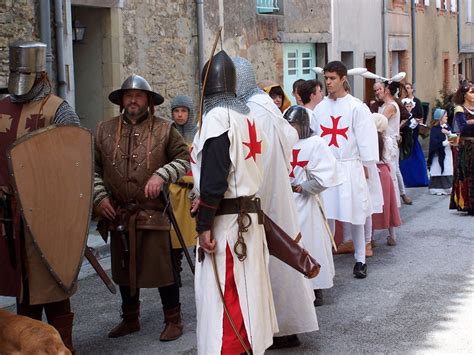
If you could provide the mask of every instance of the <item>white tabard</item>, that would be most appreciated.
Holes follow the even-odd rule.
[[[229,244],[234,263],[234,276],[247,335],[254,354],[262,354],[272,343],[273,334],[278,331],[268,268],[269,256],[263,226],[258,224],[257,214],[250,214],[253,222],[244,236],[247,247],[247,257],[243,262],[239,261],[233,250],[238,234],[237,215],[224,215],[216,217],[211,231],[213,238],[217,241],[216,258],[220,284],[223,291],[225,286],[226,244]],[[226,132],[230,141],[229,153],[231,161],[230,173],[227,180],[229,185],[224,197],[231,198],[255,195],[263,180],[262,157],[266,144],[266,137],[250,115],[243,115],[237,112],[223,108],[214,108],[203,117],[203,124],[200,133],[196,134],[193,144],[192,161],[192,170],[197,193],[199,193],[202,152],[205,143],[209,138],[217,137]],[[222,302],[218,293],[210,256],[207,254],[203,262],[196,262],[195,283],[197,314],[197,345],[199,354],[220,354],[222,346],[223,322],[224,315]]]
[[[346,180],[343,184],[328,189],[321,193],[328,219],[334,219],[356,225],[364,225],[367,217],[371,215],[372,210],[369,198],[369,191],[363,168],[362,162],[369,163],[378,161],[378,144],[375,124],[372,118],[368,107],[359,100],[348,94],[336,100],[328,98],[316,106],[311,122],[311,127],[315,133],[325,140],[333,155],[341,164]]]
[[[320,210],[318,199],[318,195],[307,193],[292,193],[298,210],[299,224],[301,229],[303,242],[306,248],[310,253],[317,260],[321,266],[320,274],[311,281],[314,289],[326,289],[333,287],[333,280],[335,273],[332,252],[332,246],[330,236],[325,225],[324,217]],[[306,139],[301,139],[293,148],[292,172],[290,174],[292,186],[300,185],[309,180],[316,180],[319,186],[319,193],[327,188],[336,186],[344,182],[344,177],[340,170],[340,165],[330,152],[324,140],[317,136],[313,136]]]
[[[252,116],[264,131],[269,141],[268,148],[263,156],[264,176],[264,183],[257,194],[261,198],[263,211],[291,237],[296,238],[300,230],[298,225],[297,212],[293,199],[289,176],[291,149],[292,145],[298,141],[298,133],[284,118],[270,96],[262,94],[258,94],[251,97],[247,103],[251,111]],[[282,336],[307,332],[318,330],[318,325],[315,308],[313,304],[314,294],[309,280],[291,267],[270,255],[269,268],[277,318],[278,319],[279,333],[275,336]]]

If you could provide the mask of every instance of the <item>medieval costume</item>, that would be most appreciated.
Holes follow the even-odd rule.
[[[291,163],[292,168],[290,173],[291,183],[294,190],[293,197],[297,207],[299,224],[302,232],[302,240],[307,249],[318,261],[321,266],[321,270],[317,277],[310,281],[314,290],[327,289],[332,287],[335,273],[332,251],[331,237],[327,228],[325,217],[321,211],[324,207],[319,199],[319,194],[328,188],[340,185],[345,179],[341,173],[339,164],[322,138],[313,135],[309,127],[309,117],[305,108],[298,106],[291,106],[285,114],[285,118],[297,129],[300,140],[293,146],[292,153],[293,159]],[[301,192],[295,191],[296,186],[301,186]]]
[[[233,60],[237,71],[237,95],[250,109],[250,115],[263,130],[268,140],[268,147],[263,157],[264,181],[257,194],[261,199],[262,210],[293,239],[298,238],[300,229],[298,225],[297,212],[293,199],[289,176],[292,145],[296,143],[298,139],[297,133],[283,117],[271,98],[258,88],[251,63],[246,59],[236,56]],[[315,331],[319,329],[313,303],[314,297],[310,283],[303,275],[273,256],[270,256],[269,269],[279,330],[275,336],[273,348],[282,347],[288,347],[299,344],[296,334]]]
[[[278,84],[269,80],[263,80],[258,83],[258,85],[262,90],[270,96],[282,114],[285,112],[287,108],[291,106],[291,102],[290,100],[284,91],[281,85]]]
[[[162,300],[166,326],[159,339],[163,341],[174,340],[182,334],[182,327],[179,294],[174,265],[171,254],[170,223],[163,212],[165,207],[163,200],[147,198],[145,194],[146,185],[154,175],[158,176],[166,183],[175,183],[189,170],[189,155],[187,147],[179,132],[173,127],[172,121],[154,116],[154,106],[163,103],[163,98],[152,90],[147,81],[140,76],[132,75],[124,81],[121,88],[111,93],[108,100],[121,106],[121,115],[100,123],[97,128],[96,137],[94,204],[100,209],[109,199],[116,212],[113,220],[104,218],[99,223],[99,229],[106,241],[109,230],[111,234],[112,279],[119,285],[122,298],[122,322],[109,333],[109,337],[119,337],[139,330],[140,288],[158,288]],[[127,110],[123,112],[125,95],[136,90],[146,93],[148,100],[148,109],[132,121]]]
[[[414,101],[408,98],[406,98],[401,101],[407,108],[411,106],[409,122],[410,120],[412,124],[408,123],[413,132],[413,146],[410,155],[404,159],[400,161],[400,170],[403,177],[403,180],[406,187],[418,187],[427,186],[429,181],[428,179],[427,168],[423,151],[418,138],[419,136],[419,125],[415,118],[423,118],[423,112],[421,107]]]
[[[10,200],[4,208],[12,209],[15,239],[11,236],[3,237],[7,227],[1,228],[2,234],[0,241],[0,295],[17,297],[17,314],[41,320],[44,308],[48,322],[58,330],[66,346],[73,352],[72,337],[73,314],[71,310],[69,297],[74,293],[66,293],[54,279],[42,255],[34,245],[33,239],[21,218],[19,205],[14,196],[12,182],[8,173],[7,151],[17,139],[40,128],[55,124],[61,125],[70,124],[79,125],[79,118],[67,102],[51,93],[51,85],[46,73],[46,45],[38,42],[15,42],[10,47],[10,57],[9,96],[0,101],[0,138],[0,197]],[[9,260],[13,257],[8,251],[12,246],[7,245],[9,237],[13,246],[16,262],[14,267]],[[0,217],[5,213],[0,208]]]
[[[191,207],[191,202],[190,198],[193,187],[193,180],[191,171],[188,171],[186,175],[182,177],[175,183],[169,185],[169,196],[173,211],[175,215],[186,246],[193,247],[196,245],[195,219],[191,217],[190,211]],[[173,125],[180,133],[190,149],[197,130],[197,126],[194,117],[194,105],[191,97],[183,95],[178,95],[173,98],[171,102],[171,114],[174,119],[174,111],[181,108],[187,110],[188,116],[185,124],[180,124],[175,120]],[[178,271],[182,270],[182,262],[183,254],[182,247],[177,237],[175,230],[172,228],[171,233],[173,253],[176,259]]]
[[[316,106],[311,123],[312,130],[318,135],[325,140],[334,156],[340,163],[342,173],[346,178],[345,182],[340,185],[329,188],[321,193],[327,217],[330,223],[333,234],[335,230],[335,220],[343,221],[343,228],[351,235],[354,245],[356,263],[354,273],[357,277],[362,278],[366,276],[366,272],[358,272],[358,270],[366,270],[365,257],[366,257],[365,248],[364,225],[367,219],[372,213],[369,190],[364,171],[363,163],[369,163],[378,161],[377,153],[378,145],[373,121],[370,117],[370,112],[364,104],[350,94],[346,95],[335,100],[329,97]]]
[[[392,138],[385,134],[388,126],[388,119],[382,114],[376,113],[372,114],[377,128],[379,139],[379,161],[377,164],[378,172],[380,177],[383,193],[383,210],[372,215],[372,230],[389,230],[389,235],[387,238],[387,244],[392,246],[396,244],[396,240],[395,227],[399,227],[401,223],[400,219],[399,208],[397,204],[396,193],[394,182],[394,175],[390,175],[394,166],[387,163],[393,156],[393,145],[391,141]]]
[[[430,175],[429,190],[431,194],[438,195],[450,195],[451,193],[453,180],[453,160],[451,147],[448,138],[451,133],[451,129],[446,122],[440,122],[442,119],[447,121],[446,111],[439,108],[435,110],[433,117],[434,124],[431,129],[430,134],[430,138],[429,151],[427,163],[430,170]]]
[[[454,170],[454,178],[450,204],[450,209],[456,209],[459,211],[465,211],[470,214],[474,214],[474,126],[467,123],[468,120],[474,119],[474,111],[470,110],[464,106],[456,106],[454,119],[453,130],[460,135],[460,140],[459,149],[456,155],[456,160]]]
[[[263,181],[262,155],[266,146],[266,138],[258,124],[250,115],[249,108],[235,97],[236,89],[236,72],[231,58],[222,50],[212,58],[204,93],[204,111],[200,131],[193,142],[192,159],[192,168],[196,191],[200,199],[197,215],[197,230],[199,234],[198,261],[196,265],[195,283],[197,314],[197,345],[199,354],[237,354],[251,349],[254,354],[262,354],[272,343],[273,334],[278,331],[268,268],[269,255],[262,223],[259,202],[255,197]],[[212,254],[205,253],[202,245],[206,245],[206,235],[212,238],[215,246]],[[204,66],[203,78],[210,62]]]

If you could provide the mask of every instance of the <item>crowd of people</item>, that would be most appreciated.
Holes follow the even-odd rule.
[[[292,91],[298,105],[292,105],[281,86],[269,81],[257,82],[253,65],[246,58],[230,57],[221,50],[204,67],[202,113],[196,120],[195,105],[189,96],[181,95],[172,98],[170,119],[156,117],[154,108],[165,101],[142,76],[132,75],[108,99],[120,109],[119,115],[99,123],[95,136],[95,171],[93,179],[93,202],[99,230],[105,241],[110,239],[113,281],[118,284],[122,301],[121,320],[107,335],[112,338],[122,337],[140,330],[140,288],[157,288],[162,302],[165,325],[159,337],[160,342],[177,340],[184,332],[180,300],[182,261],[189,248],[195,248],[195,292],[197,316],[197,346],[199,354],[263,354],[266,350],[299,346],[298,334],[315,331],[319,328],[315,308],[324,305],[323,290],[333,287],[335,273],[333,251],[354,253],[353,276],[361,280],[368,276],[367,257],[373,256],[374,230],[388,230],[387,245],[396,246],[398,237],[395,229],[401,225],[399,210],[401,202],[412,204],[404,186],[428,186],[427,166],[430,171],[429,191],[434,194],[451,194],[451,207],[474,215],[474,84],[464,81],[455,96],[454,127],[448,125],[447,111],[438,108],[434,112],[430,138],[430,151],[426,164],[418,138],[417,126],[424,124],[421,103],[413,94],[412,84],[388,80],[374,84],[374,101],[368,105],[351,95],[346,65],[339,61],[328,62],[324,68],[324,84],[316,80],[296,80]],[[7,245],[0,241],[0,294],[17,297],[17,313],[40,320],[45,309],[48,322],[57,329],[66,346],[73,352],[72,335],[73,316],[69,299],[73,292],[64,292],[39,260],[41,252],[32,247],[31,237],[22,226],[20,208],[12,201],[17,241],[16,266],[11,261]],[[36,113],[36,129],[52,124],[80,124],[77,116],[68,104],[51,93],[51,86],[45,72],[44,44],[18,42],[9,47],[18,54],[14,58],[35,57],[35,64],[26,70],[11,59],[10,96],[0,101],[0,114],[9,113],[18,130],[2,132],[1,159],[0,185],[3,196],[14,196],[5,156],[6,150],[19,137],[31,131],[24,129],[26,113]],[[312,264],[317,270],[309,280],[287,260],[294,258]],[[168,193],[178,225],[172,226],[166,215]],[[275,239],[284,240],[283,257],[276,250]],[[342,242],[336,247],[336,235],[341,235]]]

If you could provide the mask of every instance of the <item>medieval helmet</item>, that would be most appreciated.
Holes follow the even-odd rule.
[[[236,94],[236,70],[231,58],[230,58],[225,51],[222,50],[211,58],[211,65],[207,76],[207,80],[205,80],[206,72],[209,65],[209,60],[203,67],[201,78],[205,86],[204,91],[204,96],[208,96],[220,93],[227,93]]]
[[[307,109],[301,106],[297,105],[292,105],[294,106],[289,107],[285,113],[284,118],[298,131],[299,139],[304,139],[309,137],[312,135],[312,131],[310,127],[310,118]]]
[[[151,87],[147,81],[142,77],[135,74],[131,74],[123,83],[120,89],[111,92],[109,96],[109,100],[113,103],[120,106],[122,105],[122,96],[124,91],[129,90],[139,90],[144,91],[150,94],[154,105],[159,105],[164,102],[164,98],[159,94],[153,91]]]
[[[8,83],[8,90],[10,94],[19,96],[27,94],[33,87],[38,73],[46,72],[46,44],[40,42],[26,41],[17,41],[9,45],[9,65],[10,71]]]

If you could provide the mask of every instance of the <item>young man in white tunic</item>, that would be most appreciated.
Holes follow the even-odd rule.
[[[232,59],[222,50],[213,57],[204,91],[204,113],[200,130],[196,135],[193,144],[191,165],[196,189],[199,195],[197,217],[197,231],[199,235],[198,260],[196,264],[195,283],[197,314],[197,345],[199,354],[236,354],[251,351],[255,354],[262,354],[272,344],[273,334],[278,331],[268,268],[269,257],[262,222],[259,217],[261,210],[255,196],[263,181],[262,157],[266,144],[265,134],[250,115],[248,107],[236,98],[236,75]],[[213,258],[215,258],[219,282],[217,287]],[[224,303],[230,313],[232,322],[224,311]],[[203,69],[203,78],[207,67],[208,62]]]
[[[237,70],[237,97],[247,104],[250,109],[251,115],[263,130],[268,140],[268,146],[263,157],[264,181],[257,194],[261,198],[262,210],[292,238],[296,239],[300,233],[295,205],[293,200],[289,176],[292,145],[298,141],[298,134],[283,117],[280,111],[269,95],[258,88],[253,67],[248,60],[240,57],[232,58]],[[310,281],[301,274],[275,257],[270,256],[269,268],[279,330],[275,335],[272,349],[298,346],[300,342],[296,334],[310,332],[318,330],[318,324],[315,310],[313,304],[314,297],[311,286]]]
[[[343,84],[347,79],[347,69],[341,61],[334,61],[327,64],[324,68],[325,81],[328,97],[315,108],[311,122],[311,127],[314,132],[326,141],[333,155],[340,163],[347,180],[343,184],[328,188],[321,195],[333,233],[335,229],[335,220],[343,221],[343,228],[350,230],[354,244],[356,262],[353,271],[356,278],[366,278],[367,272],[364,227],[367,217],[371,216],[372,210],[369,199],[369,191],[367,182],[368,172],[363,163],[370,163],[378,161],[378,146],[376,129],[368,108],[359,100],[346,92]]]
[[[345,179],[339,168],[339,164],[330,151],[325,141],[312,133],[310,126],[310,119],[306,109],[300,106],[291,106],[285,114],[285,118],[298,132],[299,140],[293,147],[290,177],[294,192],[293,197],[297,207],[303,243],[312,256],[316,258],[321,266],[321,270],[317,277],[311,280],[318,304],[322,305],[322,289],[328,289],[333,287],[333,280],[335,273],[332,252],[331,236],[327,229],[325,218],[321,211],[322,205],[318,195],[326,189],[341,184]]]

